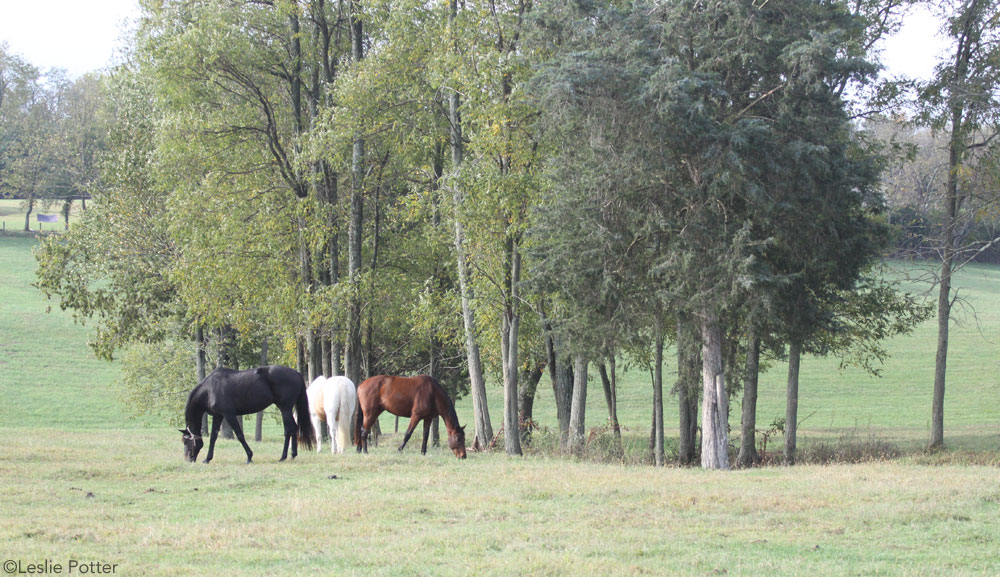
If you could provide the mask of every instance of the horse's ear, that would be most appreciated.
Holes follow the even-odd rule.
[[[461,426],[460,428],[463,432],[464,433],[466,426]]]
[[[187,435],[188,433],[188,431],[183,429],[178,429],[183,435]]]

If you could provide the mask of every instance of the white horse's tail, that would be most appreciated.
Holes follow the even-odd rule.
[[[355,385],[351,380],[345,377],[336,378],[336,392],[332,394],[339,400],[335,418],[337,422],[336,429],[338,452],[343,452],[347,447],[351,445],[351,434],[350,429],[357,402],[357,394]]]

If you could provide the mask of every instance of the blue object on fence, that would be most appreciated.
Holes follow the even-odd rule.
[[[38,213],[36,216],[38,222],[58,222],[58,215],[47,215]]]

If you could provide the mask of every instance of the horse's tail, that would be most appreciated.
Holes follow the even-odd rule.
[[[305,450],[311,450],[314,448],[315,434],[311,419],[308,398],[303,379],[303,387],[296,401],[295,410],[296,410],[298,426],[298,442],[303,446]]]
[[[362,404],[360,401],[360,396],[356,400],[355,420],[354,429],[354,443],[360,452],[361,449],[361,435],[363,416]]]
[[[343,451],[349,443],[351,445],[351,418],[355,413],[357,402],[357,398],[356,389],[352,381],[346,378],[341,383],[339,394],[338,393],[340,404],[337,417],[338,421],[337,432],[339,450]]]

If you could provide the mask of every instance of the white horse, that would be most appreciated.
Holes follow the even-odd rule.
[[[345,376],[335,376],[328,378],[319,375],[307,389],[310,411],[310,417],[316,436],[317,453],[321,450],[322,429],[321,422],[325,420],[328,426],[332,453],[342,453],[346,447],[351,445],[350,430],[352,415],[354,414],[357,402],[357,394],[355,384]]]

